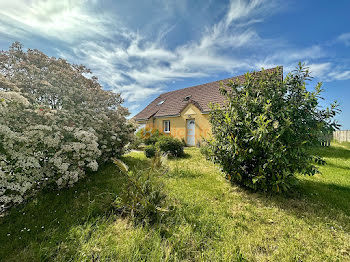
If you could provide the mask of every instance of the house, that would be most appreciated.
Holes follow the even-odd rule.
[[[211,133],[211,127],[209,121],[210,103],[217,104],[223,104],[226,98],[220,94],[220,90],[221,82],[224,86],[231,80],[239,84],[245,82],[245,76],[241,75],[235,77],[204,84],[181,89],[161,94],[133,118],[143,128],[150,130],[158,130],[165,134],[184,140],[188,146],[194,146],[198,144],[205,138],[209,138]],[[283,67],[274,67],[265,71],[271,71],[280,70],[282,76],[283,71]],[[253,74],[258,74],[262,72],[257,72]]]

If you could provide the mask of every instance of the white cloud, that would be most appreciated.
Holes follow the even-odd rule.
[[[285,46],[280,47],[275,50],[271,50],[270,55],[263,58],[259,58],[253,61],[256,70],[263,68],[271,68],[277,66],[282,66],[285,73],[293,71],[296,67],[299,62],[306,63],[307,66],[312,67],[311,70],[312,76],[316,77],[321,76],[321,68],[325,71],[330,68],[330,63],[316,64],[318,63],[311,63],[308,61],[316,61],[320,58],[327,57],[325,52],[320,46],[316,45],[309,47],[296,49]],[[326,69],[326,65],[328,66]]]
[[[140,105],[136,104],[134,104],[128,107],[129,111],[136,111],[134,110],[139,109]]]
[[[339,36],[338,36],[337,40],[340,42],[344,43],[346,46],[350,46],[350,32],[348,33],[344,33]]]
[[[228,13],[226,14],[225,25],[227,27],[233,22],[240,19],[250,17],[251,13],[255,13],[263,11],[262,9],[265,9],[267,4],[272,3],[274,2],[272,1],[268,2],[263,0],[254,0],[250,1],[238,0],[236,1],[231,1],[230,4]]]
[[[121,43],[106,43],[99,41],[87,40],[71,48],[73,57],[61,52],[61,55],[71,59],[79,59],[80,62],[89,66],[102,82],[108,84],[114,91],[121,92],[128,101],[138,101],[159,93],[163,90],[164,84],[179,79],[201,77],[220,72],[233,72],[238,69],[247,69],[252,68],[246,60],[223,54],[223,50],[232,50],[236,48],[246,47],[256,42],[263,42],[254,30],[249,29],[243,30],[228,30],[228,21],[226,18],[204,31],[200,39],[178,46],[171,50],[160,43],[163,38],[173,28],[163,29],[159,37],[154,41],[141,34],[126,29],[118,33],[118,39]],[[242,6],[235,12],[242,12],[242,17],[246,18],[253,9],[251,5],[246,5],[246,7]],[[231,22],[239,20],[239,14],[236,13],[234,18],[230,18]]]
[[[280,63],[286,64],[290,64],[291,63],[295,64],[300,61],[305,61],[305,60],[322,58],[323,57],[327,55],[325,53],[320,46],[317,45],[309,47],[296,49],[285,47],[285,46],[277,49],[271,54],[264,59],[263,63],[266,64],[273,64],[277,61]]]
[[[316,77],[318,79],[322,81],[328,82],[336,80],[346,80],[350,79],[350,70],[347,70],[343,68],[341,68],[333,63],[329,62],[324,62],[326,63],[318,63],[306,64],[307,67],[309,67],[310,71],[312,77]]]
[[[53,38],[71,43],[83,37],[93,37],[100,36],[107,37],[112,31],[108,30],[108,25],[112,25],[112,20],[109,20],[106,16],[90,13],[87,8],[96,2],[92,0],[63,0],[57,1],[25,0],[0,0],[1,7],[0,12],[0,22],[11,28],[7,33],[11,35],[29,37],[35,34],[42,37]],[[5,28],[3,26],[0,30],[3,32]]]
[[[317,63],[312,64],[308,64],[305,66],[309,67],[310,72],[311,76],[316,77],[322,79],[327,75],[332,66],[333,65],[329,62],[325,62],[327,63],[323,63],[315,64]]]
[[[335,63],[330,61],[319,62],[320,59],[325,60],[327,59],[327,52],[320,46],[317,45],[297,50],[286,48],[286,50],[278,51],[262,60],[258,59],[255,63],[255,69],[267,68],[271,68],[279,65],[283,65],[284,71],[286,73],[293,71],[298,63],[299,62],[305,63],[305,66],[309,68],[311,76],[321,81],[328,82],[336,80],[345,80],[350,79],[350,70],[346,70]]]
[[[334,79],[337,80],[346,80],[350,79],[350,70],[346,70],[344,71],[340,70],[336,70],[336,71],[330,73],[329,76]]]
[[[145,100],[147,97],[158,94],[163,91],[163,87],[146,87],[142,85],[135,83],[136,84],[131,84],[117,85],[119,84],[114,85],[113,90],[117,92],[122,92],[122,97],[128,101],[129,102],[136,102]]]

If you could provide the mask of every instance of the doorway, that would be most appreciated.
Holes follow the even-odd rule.
[[[187,145],[190,146],[195,146],[195,121],[194,119],[190,119],[188,120],[187,121]]]

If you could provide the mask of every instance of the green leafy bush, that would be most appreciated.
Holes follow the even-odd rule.
[[[158,142],[160,138],[164,136],[161,132],[158,131],[160,130],[152,130],[150,133],[150,134],[145,135],[144,138],[144,143],[147,145],[154,145]]]
[[[308,69],[299,64],[297,70],[291,73],[282,81],[281,71],[268,72],[264,71],[260,74],[246,74],[245,84],[232,82],[226,87],[221,89],[222,93],[227,99],[227,105],[221,108],[217,105],[212,106],[210,120],[214,140],[208,142],[209,148],[202,150],[214,162],[220,164],[228,179],[251,189],[256,190],[280,192],[286,191],[296,182],[295,173],[313,175],[319,171],[314,163],[325,163],[322,159],[311,154],[309,148],[320,144],[324,133],[335,129],[339,126],[333,118],[338,111],[336,102],[326,109],[320,109],[319,104],[320,95],[322,91],[320,82],[311,93],[306,88],[306,83],[310,78]]]
[[[155,157],[157,149],[155,145],[149,145],[147,146],[146,146],[144,150],[145,154],[146,157],[149,158]]]
[[[178,157],[183,156],[184,152],[184,148],[183,144],[179,139],[169,136],[165,136],[160,138],[156,145],[162,152],[168,153],[173,156]]]

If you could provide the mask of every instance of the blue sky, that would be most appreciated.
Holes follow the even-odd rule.
[[[330,1],[254,0],[250,1],[238,0],[186,0],[166,1],[159,0],[129,1],[116,1],[78,0],[72,1],[0,0],[0,49],[6,50],[13,41],[20,41],[25,47],[38,49],[50,55],[65,58],[73,63],[82,63],[91,69],[106,89],[121,92],[131,113],[135,114],[161,93],[168,91],[230,77],[249,71],[283,65],[285,73],[293,70],[299,61],[305,62],[310,68],[315,81],[323,81],[325,92],[323,106],[337,99],[343,112],[338,117],[343,129],[350,129],[350,17],[350,1],[344,0]]]

